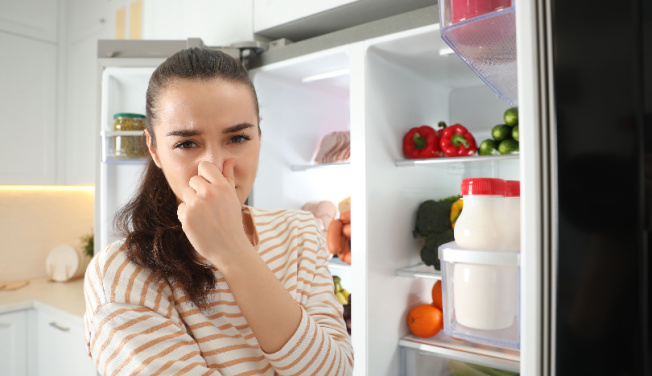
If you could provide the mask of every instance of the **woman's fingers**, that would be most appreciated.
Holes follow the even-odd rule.
[[[231,184],[231,186],[235,187],[234,174],[234,168],[236,163],[236,159],[234,158],[230,158],[224,162],[222,174],[225,179]]]
[[[205,197],[210,189],[210,184],[204,177],[197,175],[192,177],[189,181],[189,186],[199,195]]]
[[[198,166],[198,175],[202,177],[209,183],[215,183],[219,181],[222,177],[222,173],[218,167],[212,163],[207,161],[201,161]]]

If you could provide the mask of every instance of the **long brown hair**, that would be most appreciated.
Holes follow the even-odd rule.
[[[198,259],[178,220],[176,196],[170,187],[162,171],[154,162],[150,156],[139,188],[134,198],[120,209],[115,219],[116,230],[125,238],[124,247],[130,260],[154,273],[158,277],[181,286],[190,299],[198,305],[205,302],[205,293],[215,287],[216,283],[212,268]],[[157,147],[153,129],[157,119],[157,100],[161,92],[179,80],[207,80],[220,79],[245,85],[250,88],[255,106],[258,112],[258,103],[255,90],[245,67],[236,59],[220,51],[203,48],[190,48],[178,52],[157,67],[150,79],[146,95],[146,125],[151,138],[152,146]]]

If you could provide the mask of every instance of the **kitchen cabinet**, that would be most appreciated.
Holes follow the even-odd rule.
[[[439,273],[420,264],[420,243],[412,235],[417,207],[423,201],[459,194],[462,179],[470,177],[496,177],[518,181],[520,161],[517,156],[444,158],[428,161],[408,161],[402,156],[401,139],[410,128],[426,124],[436,126],[439,121],[464,124],[479,142],[490,137],[491,128],[502,121],[503,112],[510,106],[502,100],[456,55],[448,53],[436,23],[286,59],[252,68],[252,77],[258,92],[261,114],[262,140],[259,171],[252,195],[253,206],[265,208],[289,207],[298,209],[307,201],[329,200],[337,202],[348,196],[352,196],[352,266],[332,273],[349,277],[352,296],[352,340],[356,356],[355,375],[427,374],[436,358],[454,359],[519,371],[518,351],[485,353],[469,343],[453,341],[442,332],[427,341],[410,335],[406,323],[408,310],[417,304],[431,302],[430,291]],[[351,159],[348,165],[315,166],[311,159],[321,137],[330,132],[348,130],[351,134]],[[421,365],[408,365],[407,356],[416,359]],[[331,78],[310,80],[320,73]],[[414,357],[413,352],[434,355]]]
[[[108,39],[113,37],[113,30],[105,24],[100,24],[84,37],[78,37],[70,41],[66,52],[67,60],[65,71],[65,126],[63,130],[64,135],[61,139],[62,155],[61,184],[95,184],[95,168],[93,156],[95,155],[97,140],[94,125],[97,120],[97,115],[99,86],[96,79],[97,75],[97,41],[101,39]]]
[[[83,322],[77,318],[72,318],[57,310],[39,307],[36,318],[36,329],[38,334],[37,347],[37,353],[38,375],[61,376],[79,375],[96,376],[94,363],[88,355],[85,344]]]
[[[0,43],[4,51],[0,56],[0,80],[4,89],[0,93],[0,112],[2,116],[4,145],[0,150],[0,184],[54,184],[56,180],[56,141],[57,115],[57,44],[0,30]]]
[[[28,327],[27,310],[0,314],[0,374],[7,376],[27,376]]]
[[[51,43],[57,43],[58,39],[58,24],[57,19],[58,9],[60,1],[44,0],[25,0],[23,1],[4,1],[0,2],[0,30],[38,40]]]

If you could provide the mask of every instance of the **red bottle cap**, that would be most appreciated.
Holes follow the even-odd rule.
[[[472,195],[488,195],[505,196],[506,186],[505,180],[496,178],[470,178],[462,180],[461,193],[463,196]]]
[[[507,180],[506,183],[506,189],[505,196],[508,197],[520,197],[520,181],[511,180]]]

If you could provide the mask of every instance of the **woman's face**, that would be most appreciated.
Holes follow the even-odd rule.
[[[260,149],[259,119],[251,90],[246,84],[214,79],[209,81],[195,80],[179,80],[161,91],[155,106],[157,113],[157,119],[153,125],[155,144],[147,132],[147,141],[149,150],[156,165],[161,168],[170,186],[177,198],[178,203],[182,202],[182,192],[189,184],[190,178],[198,174],[198,164],[203,161],[211,162],[221,170],[226,159],[235,158],[234,177],[235,187],[239,201],[243,204],[251,189],[256,176]]]

